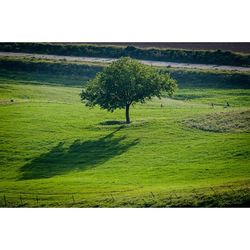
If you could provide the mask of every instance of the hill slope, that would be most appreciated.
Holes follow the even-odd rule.
[[[2,75],[0,87],[0,125],[1,148],[0,153],[0,180],[1,206],[54,207],[74,206],[79,207],[90,207],[100,206],[104,207],[191,206],[246,206],[249,202],[250,173],[249,168],[249,128],[244,132],[211,132],[187,126],[182,122],[188,119],[216,113],[242,111],[249,110],[249,90],[233,90],[180,89],[176,96],[177,100],[165,98],[161,100],[156,99],[146,104],[136,105],[131,111],[132,124],[127,126],[122,123],[124,119],[124,111],[120,110],[113,113],[109,113],[98,108],[88,109],[80,102],[79,95],[80,89],[76,87],[50,86],[50,77],[44,78],[41,83],[38,79],[30,85],[28,80],[11,79]],[[230,102],[230,108],[223,108],[226,102]],[[62,83],[68,80],[61,78]],[[210,107],[212,101],[215,107]]]

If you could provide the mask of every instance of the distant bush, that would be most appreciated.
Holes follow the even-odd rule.
[[[11,52],[24,52],[28,53],[51,54],[55,55],[78,56],[103,57],[118,58],[122,56],[128,56],[139,59],[152,60],[176,62],[190,63],[211,64],[225,65],[244,66],[250,66],[250,55],[245,55],[232,52],[219,50],[215,51],[189,50],[167,49],[157,49],[153,48],[149,49],[144,49],[131,46],[124,47],[112,46],[102,46],[83,44],[84,45],[42,43],[0,43],[0,51]]]

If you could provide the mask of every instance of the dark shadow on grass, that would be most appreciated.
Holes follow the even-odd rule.
[[[108,121],[100,122],[100,125],[123,125],[127,123],[124,121],[110,120]]]
[[[116,131],[120,130],[120,127],[117,130],[105,136],[95,140],[90,140],[81,142],[80,140],[77,140],[71,145],[67,148],[65,147],[63,142],[61,142],[56,146],[46,153],[41,155],[22,167],[21,168],[21,176],[19,180],[38,179],[43,178],[47,178],[55,176],[64,174],[74,170],[81,171],[94,167],[103,163],[107,161],[116,156],[120,155],[124,153],[130,148],[138,143],[138,140],[134,140],[129,142],[125,142],[126,136],[118,137],[113,137]]]

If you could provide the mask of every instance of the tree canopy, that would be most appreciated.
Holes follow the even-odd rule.
[[[81,93],[81,99],[85,102],[86,106],[93,106],[98,105],[102,108],[112,112],[116,109],[126,108],[126,122],[130,124],[129,111],[129,106],[138,102],[142,103],[150,99],[154,96],[161,98],[163,92],[167,92],[169,96],[172,96],[176,88],[176,81],[167,74],[160,73],[154,68],[141,63],[128,57],[123,57],[112,63],[101,72],[97,74],[95,78],[88,81]]]

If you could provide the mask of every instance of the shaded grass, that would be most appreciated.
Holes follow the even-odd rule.
[[[66,149],[63,142],[59,143],[48,152],[41,155],[32,160],[31,162],[21,167],[20,170],[22,173],[20,180],[43,178],[48,178],[52,177],[56,175],[67,174],[67,172],[74,171],[74,170],[81,171],[100,165],[107,161],[113,157],[124,153],[131,147],[137,144],[139,142],[137,140],[127,143],[121,143],[126,139],[125,136],[117,138],[114,138],[114,133],[120,129],[118,129],[113,132],[107,135],[96,140],[89,140],[82,142],[78,140],[75,141]]]
[[[41,72],[43,73],[29,71],[29,72],[15,70],[13,71],[0,69],[0,84],[8,82],[8,83],[15,84],[39,85],[62,86],[72,86],[77,87],[82,86],[88,79],[89,81],[89,77],[84,75],[85,74],[79,75],[65,75],[52,73],[47,73]]]
[[[8,57],[0,56],[0,76],[6,78],[20,80],[22,79],[25,84],[26,80],[34,83],[43,82],[43,84],[53,83],[58,85],[77,86],[81,85],[101,71],[107,64],[100,62],[96,63],[84,62],[71,62],[66,60],[44,59],[21,57]],[[201,88],[235,89],[233,88],[249,89],[250,85],[250,72],[237,71],[216,69],[217,70],[207,69],[190,69],[166,67],[155,67],[162,73],[168,73],[175,79],[178,81],[179,86],[188,88],[192,87]]]

